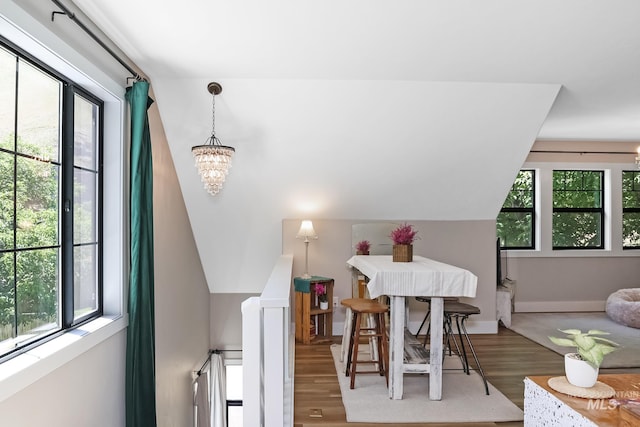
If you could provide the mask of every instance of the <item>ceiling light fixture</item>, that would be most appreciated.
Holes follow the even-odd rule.
[[[215,96],[221,93],[223,87],[218,83],[212,82],[206,87],[212,96],[212,130],[211,135],[206,141],[204,145],[193,146],[191,150],[195,159],[195,163],[202,181],[206,190],[212,195],[216,195],[222,187],[225,181],[228,171],[232,164],[232,157],[235,151],[233,147],[222,145],[220,141],[215,134]]]

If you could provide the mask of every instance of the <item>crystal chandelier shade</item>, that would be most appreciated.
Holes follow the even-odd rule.
[[[208,84],[208,90],[212,95],[212,132],[205,144],[192,147],[192,153],[195,159],[195,164],[197,168],[205,189],[212,195],[216,195],[221,189],[224,183],[229,170],[232,165],[232,157],[235,151],[233,147],[222,145],[215,134],[215,96],[222,91],[222,87],[217,83],[213,82]]]

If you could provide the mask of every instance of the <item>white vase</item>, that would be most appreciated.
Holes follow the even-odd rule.
[[[327,310],[328,308],[328,301],[320,301],[320,309],[323,310]]]
[[[565,362],[565,372],[568,382],[576,386],[586,388],[593,387],[597,381],[599,369],[587,362],[581,359],[578,353],[569,353],[564,356]]]

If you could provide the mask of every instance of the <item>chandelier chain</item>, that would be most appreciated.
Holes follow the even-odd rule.
[[[232,164],[232,158],[235,151],[233,147],[222,145],[215,134],[215,95],[221,92],[222,88],[219,84],[213,82],[207,87],[212,96],[212,131],[211,135],[204,144],[192,147],[192,151],[199,174],[206,190],[212,195],[217,194],[222,188],[229,170]]]
[[[217,138],[215,134],[215,94],[212,94],[212,134],[211,136],[212,142],[214,145],[217,139]]]

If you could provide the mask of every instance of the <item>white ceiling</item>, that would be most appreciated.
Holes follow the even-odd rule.
[[[181,185],[211,291],[245,292],[262,285],[279,250],[281,218],[422,219],[494,219],[508,189],[535,139],[640,141],[640,3],[636,0],[543,0],[525,1],[503,0],[208,0],[109,0],[73,0],[150,78]],[[236,146],[237,154],[226,186],[217,197],[211,197],[199,186],[189,147],[203,143],[210,131],[211,100],[205,85],[216,80],[225,88],[217,100],[217,133],[224,144]],[[230,246],[238,262],[227,262]]]

